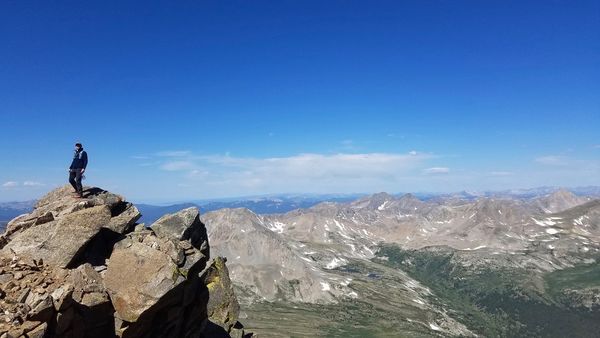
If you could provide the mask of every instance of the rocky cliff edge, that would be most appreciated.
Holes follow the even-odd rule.
[[[137,223],[141,215],[137,208],[122,197],[98,188],[86,188],[83,199],[76,198],[68,185],[54,190],[39,200],[32,212],[13,219],[0,237],[0,338],[15,337],[249,337],[238,320],[239,306],[231,285],[225,259],[219,257],[210,259],[207,232],[196,208],[185,209],[173,214],[165,215],[149,227]]]

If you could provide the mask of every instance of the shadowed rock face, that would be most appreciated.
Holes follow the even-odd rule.
[[[155,222],[150,227],[158,237],[166,238],[177,241],[187,241],[194,247],[201,250],[204,255],[209,256],[209,252],[207,243],[208,238],[205,226],[200,220],[199,215],[199,210],[195,207],[185,209],[173,214],[169,214],[165,215]]]
[[[206,285],[210,293],[210,297],[207,308],[208,314],[212,321],[229,330],[236,324],[239,315],[240,307],[234,295],[232,286],[227,267],[225,264],[226,260],[218,256],[207,270],[205,274],[205,279]]]
[[[237,322],[239,307],[230,282],[225,261],[220,258],[209,260],[208,238],[197,209],[186,209],[174,214],[164,216],[149,229],[136,223],[141,216],[137,208],[122,197],[97,188],[85,189],[83,200],[73,197],[68,186],[52,191],[42,198],[31,213],[20,216],[9,223],[6,232],[0,236],[0,308],[6,311],[0,314],[0,337],[212,337],[217,333],[221,336],[244,336],[243,327]]]

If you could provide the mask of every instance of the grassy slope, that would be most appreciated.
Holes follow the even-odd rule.
[[[476,270],[455,263],[453,250],[431,252],[422,250],[408,251],[389,245],[381,248],[378,255],[388,257],[388,261],[377,259],[372,262],[356,261],[335,272],[341,277],[354,279],[350,285],[360,296],[357,300],[347,299],[337,304],[322,305],[312,304],[292,304],[284,302],[258,303],[242,307],[249,317],[242,320],[249,330],[259,333],[261,337],[432,337],[437,333],[430,330],[427,323],[434,321],[434,315],[415,306],[404,285],[404,271],[432,290],[435,296],[428,297],[428,302],[440,307],[450,308],[449,315],[466,325],[473,331],[486,337],[595,337],[600,331],[600,309],[590,310],[573,303],[573,299],[564,296],[565,289],[582,289],[600,287],[600,263],[578,266],[568,269],[542,274],[523,269],[489,268]],[[374,273],[378,278],[367,277]]]
[[[356,261],[335,272],[339,277],[352,278],[350,287],[359,293],[359,299],[345,299],[336,304],[292,304],[283,302],[267,303],[257,303],[250,305],[242,305],[242,309],[249,316],[242,321],[249,331],[258,333],[260,337],[402,337],[435,337],[436,333],[429,328],[427,324],[431,319],[431,314],[419,308],[407,295],[402,276],[397,269],[366,261]],[[369,274],[376,274],[377,278],[368,277]]]
[[[389,257],[389,261],[382,263],[401,268],[426,285],[447,304],[457,311],[456,318],[478,333],[490,337],[540,336],[547,337],[593,337],[600,331],[600,313],[565,306],[555,299],[564,287],[587,286],[599,283],[598,275],[600,271],[598,264],[555,272],[539,276],[523,269],[487,269],[475,271],[453,263],[451,252],[406,251],[391,245],[382,248],[378,255]],[[530,286],[533,279],[539,279],[549,286],[545,292]],[[409,259],[413,264],[406,264]]]

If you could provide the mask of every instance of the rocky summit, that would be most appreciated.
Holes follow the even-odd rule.
[[[39,200],[32,212],[19,216],[8,223],[6,230],[0,237],[0,337],[249,337],[238,320],[239,306],[230,281],[225,258],[210,258],[207,229],[200,220],[198,209],[190,208],[164,216],[148,227],[137,222],[141,215],[137,208],[120,196],[97,188],[86,188],[83,199],[76,198],[67,185],[54,190]]]

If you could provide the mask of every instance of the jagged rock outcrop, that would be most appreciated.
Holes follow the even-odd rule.
[[[197,209],[191,208],[161,218],[149,228],[136,223],[141,216],[137,208],[122,197],[97,188],[87,188],[84,199],[76,199],[68,186],[52,191],[40,200],[32,212],[12,220],[0,238],[0,337],[210,337],[247,336],[238,321],[239,306],[230,282],[225,261],[219,257],[210,261],[208,239]]]
[[[225,264],[226,258],[218,257],[213,260],[211,264],[204,274],[204,280],[209,291],[210,297],[207,308],[208,314],[212,321],[229,331],[237,325],[239,325],[238,321],[240,307],[234,294],[232,283],[229,276],[229,272]]]

